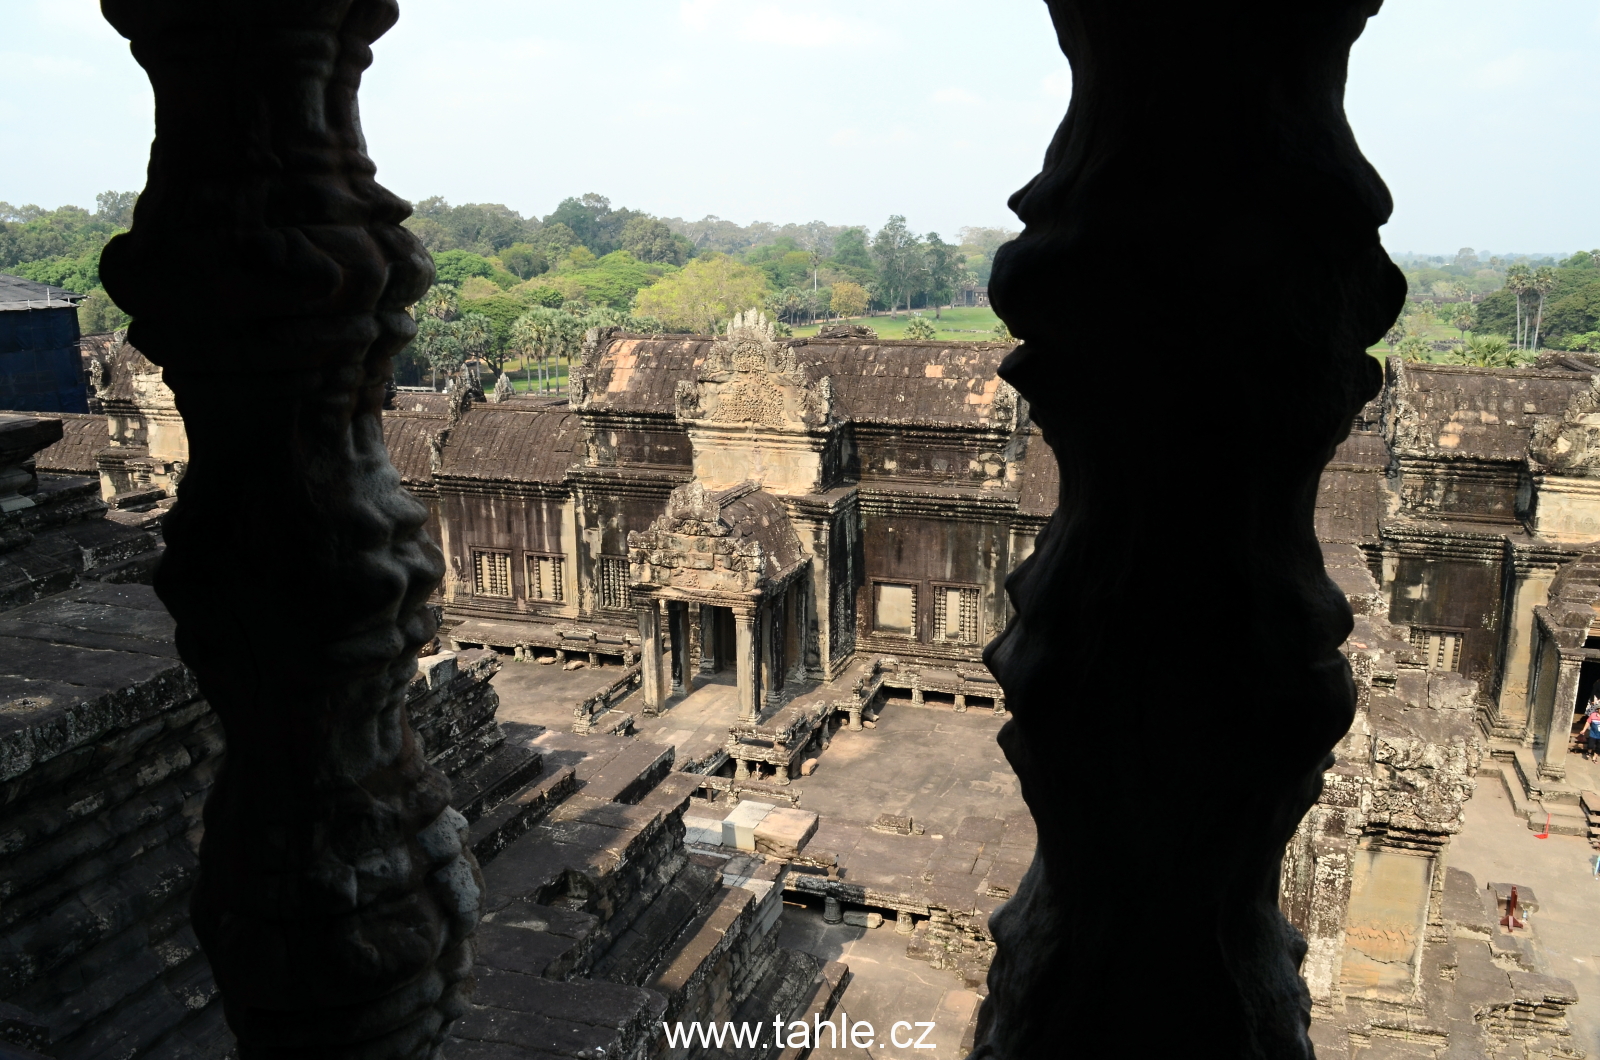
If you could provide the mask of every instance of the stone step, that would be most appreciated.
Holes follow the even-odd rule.
[[[629,907],[619,911],[614,922],[626,922],[628,927],[618,933],[612,946],[593,966],[591,975],[611,981],[633,985],[644,985],[669,951],[697,924],[702,922],[719,900],[722,884],[720,872],[687,860],[666,887],[646,900],[643,893],[635,896]]]
[[[668,996],[668,1019],[685,1021],[706,1020],[720,1015],[711,1009],[718,991],[727,991],[737,998],[739,983],[719,982],[711,973],[731,955],[745,958],[732,963],[749,967],[752,958],[769,957],[774,948],[768,936],[756,933],[758,910],[756,895],[742,887],[722,887],[719,880],[715,903],[693,922],[658,963],[659,970],[646,985]],[[759,943],[766,942],[765,953],[760,952]],[[731,968],[723,978],[733,976]],[[751,978],[759,972],[750,969]],[[749,943],[757,944],[755,953]]]
[[[796,1010],[799,1014],[791,1019],[802,1020],[814,1028],[819,1021],[826,1022],[838,1006],[853,975],[846,964],[834,961],[823,961],[814,978],[809,999],[802,1001],[803,1007]],[[778,1060],[802,1060],[806,1052],[802,1049],[785,1047]],[[794,951],[779,951],[787,954]]]
[[[523,744],[506,742],[452,778],[452,804],[471,823],[534,781],[543,770],[543,756]]]
[[[580,790],[555,806],[542,821],[505,846],[482,871],[490,908],[507,900],[526,899],[542,904],[582,910],[600,917],[602,934],[614,934],[610,920],[641,891],[649,895],[659,891],[679,870],[685,860],[674,819],[662,811],[593,799]],[[627,924],[617,924],[615,931],[625,930]]]
[[[1513,750],[1511,757],[1513,772],[1507,779],[1515,783],[1530,800],[1537,797],[1540,790],[1536,761],[1531,750],[1527,748],[1518,747]]]
[[[850,974],[846,966],[805,952],[779,948],[774,951],[760,979],[732,1016],[735,1024],[761,1024],[762,1030],[756,1049],[710,1049],[703,1054],[705,1060],[770,1060],[781,1056],[788,1060],[800,1060],[806,1051],[797,1048],[788,1050],[773,1034],[773,1019],[781,1016],[785,1029],[791,1022],[804,1021],[810,1028],[827,1022],[849,982]],[[838,1055],[849,1050],[847,1045],[836,1051],[828,1030],[824,1026],[820,1038],[823,1045],[818,1055]]]
[[[475,936],[475,950],[479,962],[504,970],[562,980],[585,975],[593,963],[598,917],[581,911],[545,906],[519,899],[486,911]]]
[[[451,1027],[451,1039],[443,1052],[452,1060],[643,1060],[654,1055],[666,1002],[658,993],[640,988],[589,980],[558,981],[480,962],[473,968],[477,981],[470,1008]]]
[[[625,747],[606,761],[594,772],[585,776],[580,765],[580,777],[583,781],[582,790],[584,795],[598,800],[631,804],[641,802],[672,770],[675,753],[673,746],[650,743],[640,740],[628,740]]]
[[[1528,827],[1535,832],[1543,832],[1548,821],[1549,834],[1577,836],[1587,836],[1589,832],[1588,818],[1572,806],[1544,801],[1541,806],[1545,812],[1534,812],[1528,822]]]
[[[469,844],[481,865],[486,865],[510,845],[524,835],[577,790],[575,770],[569,766],[542,776],[501,802],[470,825]]]
[[[1486,775],[1491,771],[1498,773],[1515,814],[1526,820],[1537,808],[1537,804],[1531,801],[1523,785],[1519,774],[1513,762],[1499,760],[1492,762],[1484,762],[1480,772]]]

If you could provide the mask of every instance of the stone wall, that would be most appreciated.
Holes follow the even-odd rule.
[[[214,1004],[215,988],[188,921],[187,906],[196,871],[201,807],[221,761],[221,728],[171,645],[171,620],[147,587],[95,585],[61,594],[0,616],[0,790],[5,822],[0,834],[0,999],[19,1007],[46,1028],[40,1047],[60,1059],[140,1053],[164,1038],[221,1054],[230,1042]]]
[[[1322,792],[1297,829],[1284,857],[1281,900],[1284,913],[1306,938],[1308,950],[1301,967],[1313,1005],[1313,1039],[1333,1054],[1398,1012],[1428,1008],[1437,993],[1426,980],[1431,960],[1429,945],[1448,936],[1442,917],[1446,855],[1451,837],[1459,830],[1482,755],[1481,737],[1475,721],[1475,684],[1457,673],[1427,669],[1421,651],[1410,646],[1408,629],[1390,624],[1379,587],[1354,545],[1324,545],[1328,572],[1355,611],[1355,627],[1344,646],[1357,686],[1357,716],[1324,774]]]

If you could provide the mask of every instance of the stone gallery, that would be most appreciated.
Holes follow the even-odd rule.
[[[643,659],[645,710],[656,710],[689,673],[736,672],[746,718],[781,701],[802,682],[834,680],[856,657],[874,652],[969,668],[1008,617],[1003,580],[1028,553],[1058,488],[1054,461],[1012,389],[994,374],[1011,344],[880,341],[865,327],[826,328],[817,339],[780,340],[754,311],[717,339],[591,332],[569,399],[518,398],[471,405],[443,419],[429,407],[407,412],[408,394],[398,394],[384,427],[408,487],[427,500],[449,567],[441,591],[448,637],[459,644]]]
[[[1005,612],[996,585],[1015,557],[1026,555],[1055,487],[1055,465],[1021,403],[993,374],[1005,345],[880,343],[861,327],[783,342],[754,314],[715,339],[592,332],[571,398],[486,397],[458,378],[448,394],[394,392],[382,417],[391,453],[452,563],[435,598],[449,650],[427,657],[406,699],[414,729],[446,776],[491,897],[478,936],[478,994],[452,1032],[463,1042],[512,1044],[566,1010],[543,983],[593,991],[609,1022],[572,1031],[575,1050],[603,1043],[612,1055],[653,1055],[662,1014],[832,1012],[851,972],[776,943],[783,896],[861,925],[886,917],[906,934],[906,952],[980,992],[994,947],[986,917],[1019,886],[1034,839],[1025,814],[965,818],[953,835],[929,837],[913,818],[836,809],[829,743],[889,709],[1005,712],[1004,694],[972,664]],[[1561,457],[1566,498],[1595,445],[1585,435],[1555,451],[1588,411],[1600,372],[1586,360],[1558,357],[1529,370],[1482,370],[1390,362],[1388,381],[1324,472],[1316,516],[1327,568],[1358,616],[1345,648],[1359,687],[1356,719],[1283,861],[1282,909],[1306,937],[1313,1038],[1328,1050],[1390,1034],[1398,1013],[1424,1022],[1430,1042],[1492,1057],[1529,1043],[1566,1047],[1571,986],[1534,972],[1536,941],[1496,935],[1494,893],[1448,865],[1448,847],[1480,769],[1518,783],[1550,761],[1528,798],[1560,806],[1549,732],[1571,729],[1571,692],[1554,711],[1537,652],[1513,649],[1520,631],[1586,629],[1600,580],[1592,553],[1531,521],[1550,476],[1540,454]],[[91,1056],[111,1041],[144,1056],[222,1056],[229,1040],[211,976],[181,917],[219,738],[203,700],[171,657],[171,628],[145,588],[188,447],[157,369],[123,338],[87,338],[98,413],[17,421],[12,466],[28,466],[32,548],[0,558],[14,566],[5,614],[17,820],[85,803],[69,757],[175,785],[172,799],[135,781],[127,797],[155,814],[126,838],[135,870],[89,884],[79,838],[60,849],[24,844],[47,899],[122,903],[125,928],[76,926],[32,902],[12,905],[7,936],[27,960],[6,995],[21,1040],[61,1057]],[[1413,587],[1446,580],[1469,533],[1552,559],[1547,592],[1518,588],[1528,564],[1492,566],[1505,611],[1484,616],[1504,642],[1487,652]],[[504,664],[590,666],[605,694],[552,706],[571,725],[508,740],[490,681]],[[686,740],[677,716],[699,685],[731,693],[705,748]],[[1413,485],[1416,464],[1459,480],[1492,460],[1503,488],[1468,495]],[[109,953],[151,955],[123,967],[126,986],[91,1003],[76,984]],[[60,669],[76,650],[128,659],[94,694]],[[124,829],[143,818],[99,803],[80,827]],[[1507,734],[1505,683],[1522,669],[1522,728]],[[41,579],[57,539],[85,558]],[[1582,644],[1556,641],[1557,666],[1582,667]],[[1510,425],[1485,441],[1484,420],[1512,408]],[[82,716],[61,736],[57,699]],[[1417,540],[1458,542],[1430,556]],[[802,760],[824,765],[799,786]],[[1560,393],[1526,401],[1530,385]]]

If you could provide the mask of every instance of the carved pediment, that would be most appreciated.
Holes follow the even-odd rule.
[[[832,385],[826,376],[814,377],[798,363],[794,346],[777,342],[771,323],[759,312],[752,310],[735,316],[725,335],[717,340],[693,382],[680,383],[675,395],[679,417],[715,424],[749,424],[766,427],[802,430],[826,424],[832,413]]]
[[[1536,422],[1529,444],[1530,461],[1551,471],[1588,477],[1600,474],[1600,375],[1592,376],[1590,385],[1576,393],[1559,416],[1542,417]]]

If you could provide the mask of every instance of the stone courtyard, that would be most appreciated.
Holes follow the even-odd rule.
[[[751,780],[767,790],[742,790],[739,805],[711,789],[692,799],[684,817],[694,844],[697,824],[722,818],[743,802],[795,807],[819,818],[799,855],[834,861],[844,923],[827,923],[827,876],[790,871],[778,935],[780,945],[848,966],[851,979],[835,1010],[872,1024],[879,1037],[870,1055],[960,1057],[970,1049],[989,947],[974,943],[972,932],[982,933],[984,914],[1001,900],[986,893],[1008,872],[1014,887],[1032,853],[1032,825],[1015,778],[994,739],[1005,718],[986,708],[956,712],[953,701],[925,696],[920,704],[905,692],[882,696],[856,731],[841,723],[807,774],[782,784]],[[612,709],[626,716],[639,746],[672,747],[680,773],[688,762],[715,774],[733,772],[723,749],[739,718],[738,689],[730,674],[697,675],[692,692],[672,695],[658,716],[638,716],[638,694],[623,697]],[[609,664],[570,670],[530,660],[506,663],[494,679],[504,729],[540,748],[570,740],[574,704],[615,683],[625,668]],[[935,1023],[927,1039],[937,1050],[895,1049],[886,1035],[896,1021]],[[794,699],[843,694],[849,681],[800,689]],[[897,931],[897,911],[880,901],[890,895],[907,908],[907,931]],[[853,1047],[819,1050],[818,1055],[868,1056]],[[951,929],[938,888],[966,931]],[[907,1042],[923,1032],[900,1029],[896,1037]],[[764,721],[780,707],[763,710]]]

